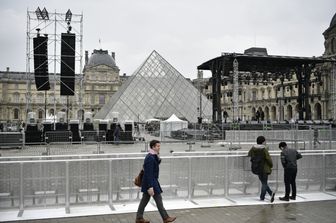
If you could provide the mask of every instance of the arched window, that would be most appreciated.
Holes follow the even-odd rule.
[[[263,89],[261,89],[261,99],[264,100],[265,98],[265,90]]]
[[[322,118],[322,108],[320,103],[316,103],[314,107],[314,120],[321,120]]]
[[[43,110],[39,110],[38,113],[38,119],[43,119]]]
[[[14,119],[19,119],[19,109],[15,108],[14,111]]]
[[[54,109],[50,109],[49,114],[50,115],[54,116]]]

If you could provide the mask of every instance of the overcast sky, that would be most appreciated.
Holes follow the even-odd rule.
[[[194,79],[197,73],[197,66],[206,61],[218,56],[223,52],[234,52],[241,53],[246,49],[254,46],[267,48],[269,54],[276,55],[309,56],[321,56],[324,51],[324,38],[322,34],[329,26],[332,18],[336,11],[336,0],[207,0],[50,0],[46,1],[28,0],[0,0],[1,29],[0,42],[0,70],[5,71],[7,66],[13,71],[26,71],[26,42],[27,8],[33,12],[39,6],[42,10],[44,6],[48,11],[65,13],[68,9],[77,14],[83,13],[83,29],[84,33],[83,48],[91,53],[94,49],[102,48],[107,50],[116,52],[116,62],[121,74],[131,75],[154,49],[159,53],[181,73],[186,77]]]

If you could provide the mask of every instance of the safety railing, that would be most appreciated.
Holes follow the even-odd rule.
[[[99,143],[102,144],[133,144],[145,142],[155,139],[165,142],[186,142],[190,141],[209,142],[223,141],[236,144],[238,143],[245,142],[254,143],[259,134],[265,136],[268,141],[277,141],[281,140],[290,141],[314,141],[310,148],[319,149],[319,145],[327,149],[331,149],[331,142],[336,140],[336,129],[331,128],[331,125],[322,128],[312,127],[309,129],[300,129],[296,126],[287,130],[271,130],[267,129],[261,130],[220,130],[204,129],[200,130],[194,129],[185,129],[166,131],[150,131],[138,132],[122,131],[118,137],[115,137],[111,131],[80,131],[76,140],[74,139],[71,131],[56,131],[46,132],[43,137],[35,142],[30,142],[26,135],[22,132],[0,132],[0,147],[23,147],[32,145],[56,143],[87,144]]]
[[[134,186],[133,181],[143,163],[143,155],[138,157],[111,157],[106,155],[86,156],[65,157],[43,156],[38,159],[28,159],[0,160],[0,208],[18,209],[20,217],[26,208],[36,207],[43,208],[54,206],[65,208],[67,213],[71,212],[71,207],[84,204],[88,205],[107,204],[114,210],[114,204],[129,202],[139,199],[140,195],[139,188]],[[260,189],[259,178],[250,172],[250,161],[246,154],[241,152],[234,152],[225,154],[193,154],[162,157],[160,168],[160,182],[164,191],[163,196],[169,199],[186,199],[191,200],[205,197],[209,198],[218,197],[246,196],[248,195],[257,196]],[[303,151],[303,158],[298,161],[297,189],[298,193],[305,192],[335,190],[336,180],[336,151],[332,150],[324,151]],[[280,162],[279,153],[271,151],[271,155],[274,163],[273,173],[269,176],[269,185],[280,193],[284,191],[283,178],[283,169]]]

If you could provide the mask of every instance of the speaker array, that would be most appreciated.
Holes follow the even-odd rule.
[[[34,57],[34,70],[35,82],[37,90],[38,91],[46,91],[50,89],[50,86],[48,72],[48,51],[47,47],[48,37],[44,36],[38,36],[34,38],[33,37]]]
[[[60,94],[63,95],[74,95],[75,87],[75,34],[69,33],[62,33],[61,36],[61,79]]]
[[[61,76],[60,95],[74,95],[75,89],[75,44],[76,38],[75,34],[69,33],[61,33]],[[34,72],[35,80],[37,91],[45,91],[50,90],[50,87],[48,71],[48,36],[38,36],[33,38],[34,54]]]

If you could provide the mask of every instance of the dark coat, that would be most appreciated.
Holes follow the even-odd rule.
[[[120,128],[121,127],[117,126],[116,127],[113,134],[114,134],[114,136],[119,138],[120,136]]]
[[[297,169],[297,159],[303,158],[302,157],[302,155],[294,149],[286,148],[282,150],[281,155],[281,160],[282,164],[285,169]]]
[[[272,160],[268,151],[268,147],[264,145],[255,145],[249,150],[248,155],[250,157],[251,157],[255,156],[258,152],[263,151],[264,151],[264,173],[269,174],[271,174],[272,170],[273,164]]]
[[[144,174],[141,187],[141,191],[145,193],[146,193],[149,188],[153,187],[154,191],[155,194],[159,194],[163,192],[162,191],[160,184],[158,180],[159,176],[159,165],[161,161],[158,157],[157,155],[149,154],[146,155],[144,162]]]

